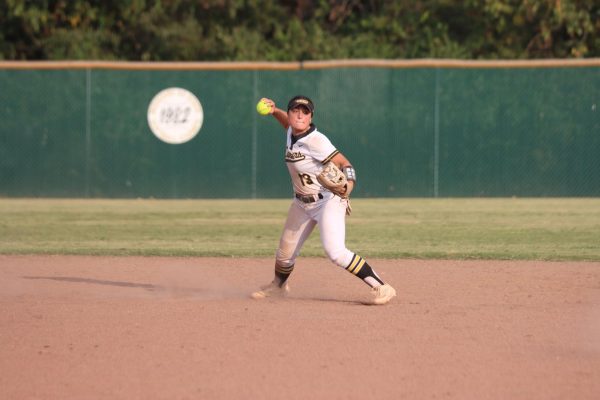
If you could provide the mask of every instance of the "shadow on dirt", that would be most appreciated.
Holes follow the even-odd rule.
[[[117,287],[142,289],[148,292],[159,294],[165,294],[181,296],[199,296],[209,298],[215,298],[224,293],[204,288],[196,288],[184,287],[173,285],[161,285],[122,281],[116,281],[96,279],[76,277],[70,277],[60,276],[56,277],[44,276],[23,276],[22,279],[35,280],[48,280],[52,281],[73,283],[95,285]]]

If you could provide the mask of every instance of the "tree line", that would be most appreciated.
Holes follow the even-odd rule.
[[[0,60],[65,60],[196,61],[285,61],[362,58],[396,59],[419,58],[493,59],[582,58],[600,57],[600,2],[592,0],[294,0],[275,1],[271,0],[98,0],[92,1],[72,0],[0,0]]]

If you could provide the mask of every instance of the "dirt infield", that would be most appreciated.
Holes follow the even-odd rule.
[[[550,262],[370,260],[383,277],[398,289],[399,297],[385,307],[362,306],[368,292],[366,285],[323,259],[300,258],[290,284],[292,291],[290,299],[257,301],[247,298],[250,292],[271,278],[272,259],[0,256],[0,399],[488,399],[600,399],[600,263],[554,263]]]

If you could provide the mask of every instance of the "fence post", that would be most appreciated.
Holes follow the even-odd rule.
[[[434,198],[439,198],[439,151],[440,121],[440,76],[441,72],[439,67],[437,66],[435,75],[434,112],[434,155],[433,178],[433,184]]]
[[[86,198],[90,197],[90,168],[91,146],[91,78],[91,68],[87,67],[86,70],[86,92],[85,131],[85,196]]]
[[[252,110],[253,120],[252,127],[251,162],[251,198],[256,200],[257,196],[257,122],[257,112],[253,112],[255,110]],[[255,69],[253,72],[253,97],[252,102],[257,101],[258,91],[258,70]]]

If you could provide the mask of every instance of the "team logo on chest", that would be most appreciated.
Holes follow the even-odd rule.
[[[289,150],[286,151],[285,160],[288,162],[297,162],[305,159],[305,155],[298,151],[297,152],[293,152]]]

